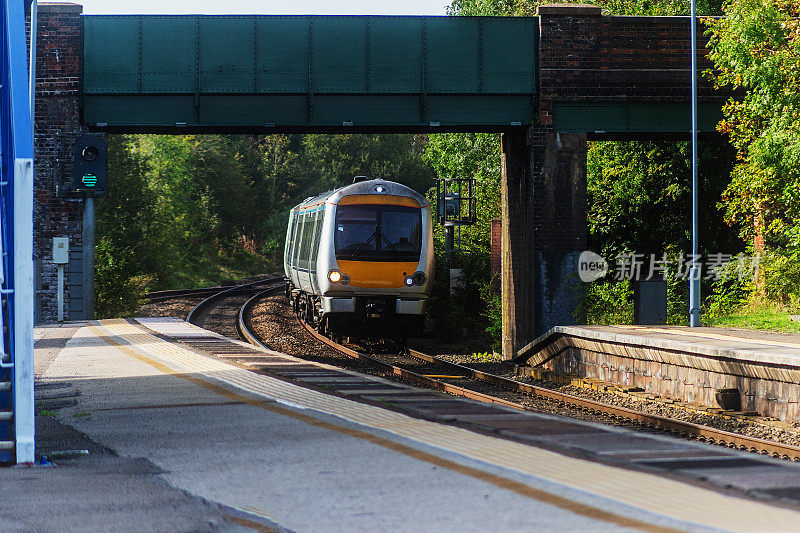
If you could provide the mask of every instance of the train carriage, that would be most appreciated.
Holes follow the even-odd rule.
[[[307,199],[290,211],[284,255],[284,269],[288,282],[287,289],[296,310],[307,322],[317,325],[321,331],[336,335],[365,338],[404,338],[419,335],[423,329],[426,304],[432,286],[433,266],[432,222],[430,205],[426,198],[404,185],[389,181],[357,177],[353,184]]]

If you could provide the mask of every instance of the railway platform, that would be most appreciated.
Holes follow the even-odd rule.
[[[105,530],[136,530],[137,508],[146,505],[176,522],[172,530],[233,529],[317,531],[414,530],[437,531],[517,530],[788,531],[800,524],[800,466],[794,463],[676,439],[481,404],[298,359],[233,341],[176,319],[150,318],[93,322],[36,330],[37,384],[42,409],[55,411],[49,424],[60,426],[71,447],[84,448],[90,453],[54,459],[56,468],[8,468],[0,476],[24,476],[43,487],[56,471],[80,502],[57,510],[46,504],[47,491],[25,494],[28,512],[14,517],[19,530],[46,529],[47,520],[59,515],[69,527],[98,512],[88,488],[105,475],[105,495],[125,494],[127,486],[143,498],[121,499],[128,522],[106,515]]]
[[[525,347],[513,361],[524,368],[550,369],[561,373],[594,378],[710,407],[718,407],[718,393],[723,390],[735,392],[738,400],[735,410],[776,418],[789,423],[800,423],[800,336],[773,332],[720,328],[692,328],[676,326],[557,326]]]

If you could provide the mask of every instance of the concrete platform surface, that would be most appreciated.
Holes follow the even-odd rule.
[[[551,338],[561,335],[567,335],[591,340],[625,344],[635,346],[639,345],[654,348],[718,358],[728,358],[745,363],[754,363],[800,367],[800,335],[786,334],[776,332],[704,327],[692,328],[680,326],[638,326],[614,325],[612,326],[557,326],[521,349],[519,358],[534,356],[537,350],[549,343]]]
[[[52,491],[27,490],[20,477],[72,477],[75,486],[64,530],[75,530],[81,516],[103,508],[99,494],[81,489],[106,475],[109,497],[137,476],[159,484],[166,492],[151,491],[151,499],[128,500],[126,509],[147,510],[159,519],[172,513],[185,519],[167,530],[229,529],[247,527],[258,530],[285,529],[300,531],[600,531],[632,529],[694,531],[794,530],[800,521],[797,511],[722,494],[662,477],[581,460],[542,449],[420,419],[302,387],[200,355],[125,321],[103,321],[60,331],[63,349],[51,340],[46,368],[38,368],[41,386],[75,391],[59,409],[56,421],[81,433],[98,450],[52,467],[13,468],[0,472],[3,483],[21,487],[34,517],[14,516],[18,530],[47,530],[47,518],[58,514],[48,502],[64,500],[65,482]],[[139,319],[154,332],[201,336],[204,331],[175,319]],[[163,530],[159,526],[132,528],[129,521],[105,520],[82,530]],[[180,505],[163,504],[179,493],[185,496]],[[0,525],[4,525],[9,510],[0,508]],[[40,343],[49,339],[47,332],[36,332]]]

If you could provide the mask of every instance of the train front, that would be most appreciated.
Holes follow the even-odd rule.
[[[432,284],[433,268],[433,249],[432,222],[429,202],[411,189],[400,184],[381,180],[372,180],[345,187],[333,201],[336,205],[332,227],[333,233],[327,255],[329,263],[322,288],[322,310],[329,329],[341,335],[368,338],[407,338],[421,335],[424,325],[424,315]]]

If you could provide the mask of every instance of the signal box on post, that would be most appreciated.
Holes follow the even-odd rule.
[[[96,135],[84,135],[76,138],[74,146],[73,171],[73,192],[79,196],[99,197],[106,195],[108,182],[107,175],[107,142],[104,135],[94,134]]]

